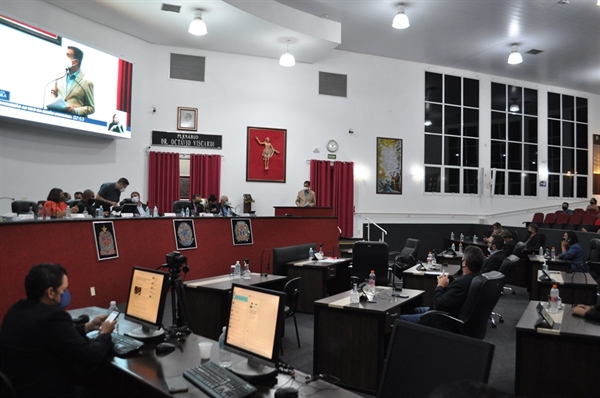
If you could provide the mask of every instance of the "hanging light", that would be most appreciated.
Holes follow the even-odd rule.
[[[508,64],[514,65],[515,64],[519,64],[523,62],[522,56],[521,55],[518,51],[518,45],[514,43],[511,47],[511,52],[508,58]]]
[[[195,12],[193,21],[190,23],[188,31],[190,34],[198,36],[205,35],[207,34],[207,27],[205,23],[202,19],[202,11],[200,10],[196,10]]]
[[[286,53],[281,56],[279,62],[280,65],[286,67],[291,67],[295,65],[295,59],[293,55],[289,53],[289,45],[290,39],[286,39]]]
[[[409,27],[410,25],[409,20],[405,13],[405,7],[402,3],[398,7],[398,11],[396,16],[395,16],[393,20],[392,27],[396,29],[405,29]]]
[[[512,112],[519,112],[520,110],[520,108],[518,104],[516,103],[512,103],[509,108],[509,111]]]

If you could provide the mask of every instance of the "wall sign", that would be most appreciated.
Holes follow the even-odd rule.
[[[177,132],[152,131],[152,145],[172,146],[181,147],[209,148],[216,149],[222,149],[222,135],[213,135]]]

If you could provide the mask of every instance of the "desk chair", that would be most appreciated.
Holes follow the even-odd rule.
[[[509,277],[517,263],[521,260],[519,257],[513,254],[507,257],[503,262],[499,270],[499,272],[505,276],[505,282],[509,280]],[[492,311],[490,318],[493,328],[495,328],[496,324],[494,316],[497,316],[500,323],[504,322],[502,315],[498,313]],[[513,296],[516,292],[509,286],[504,285],[501,293],[502,295],[504,290],[508,290],[512,292]]]
[[[586,263],[590,271],[590,273],[595,280],[599,279],[600,273],[600,239],[590,239],[589,246],[589,251],[586,259]]]
[[[38,211],[38,206],[36,202],[18,200],[11,202],[11,210],[13,213],[20,214],[27,214],[31,208],[35,215],[37,215]]]
[[[388,260],[389,248],[386,242],[359,241],[354,243],[352,251],[351,280],[352,283],[359,283],[365,281],[369,276],[371,270],[374,270],[376,275],[376,285],[383,286],[388,286]]]
[[[395,320],[389,343],[382,374],[377,391],[377,398],[398,397],[428,397],[433,389],[440,385],[459,380],[470,380],[478,382],[487,383],[489,376],[495,347],[491,343],[412,323],[399,320]]]
[[[173,212],[177,214],[180,213],[182,209],[189,208],[190,210],[190,214],[193,214],[194,207],[192,202],[187,200],[182,200],[184,201],[174,201],[172,206]]]
[[[513,251],[513,255],[520,257],[523,253],[524,250],[526,246],[527,245],[523,242],[517,242]]]
[[[286,294],[284,314],[284,320],[291,317],[294,319],[294,323],[297,337],[298,348],[301,347],[298,330],[297,321],[295,315],[299,299],[301,279],[301,277],[297,277],[287,282],[283,289]],[[280,347],[281,353],[283,356],[283,347],[282,340],[280,340]]]
[[[419,323],[425,325],[457,333],[479,339],[483,339],[486,334],[488,319],[499,299],[505,282],[505,276],[497,271],[492,271],[487,273],[478,275],[472,280],[467,297],[459,313],[458,318],[454,318],[446,312],[433,310],[427,312],[421,316]]]

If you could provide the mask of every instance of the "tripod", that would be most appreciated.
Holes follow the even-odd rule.
[[[189,328],[187,309],[187,306],[184,293],[183,281],[180,276],[180,267],[169,267],[170,279],[171,295],[172,317],[172,326],[169,327],[168,334],[171,335],[176,335],[180,333],[190,334],[192,332]]]

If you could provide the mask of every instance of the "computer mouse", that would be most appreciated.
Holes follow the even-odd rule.
[[[283,387],[276,389],[274,397],[277,398],[294,398],[298,397],[298,390],[290,387]]]
[[[169,353],[175,350],[176,348],[176,346],[174,344],[166,342],[164,342],[157,345],[155,351],[156,349],[156,353]]]

